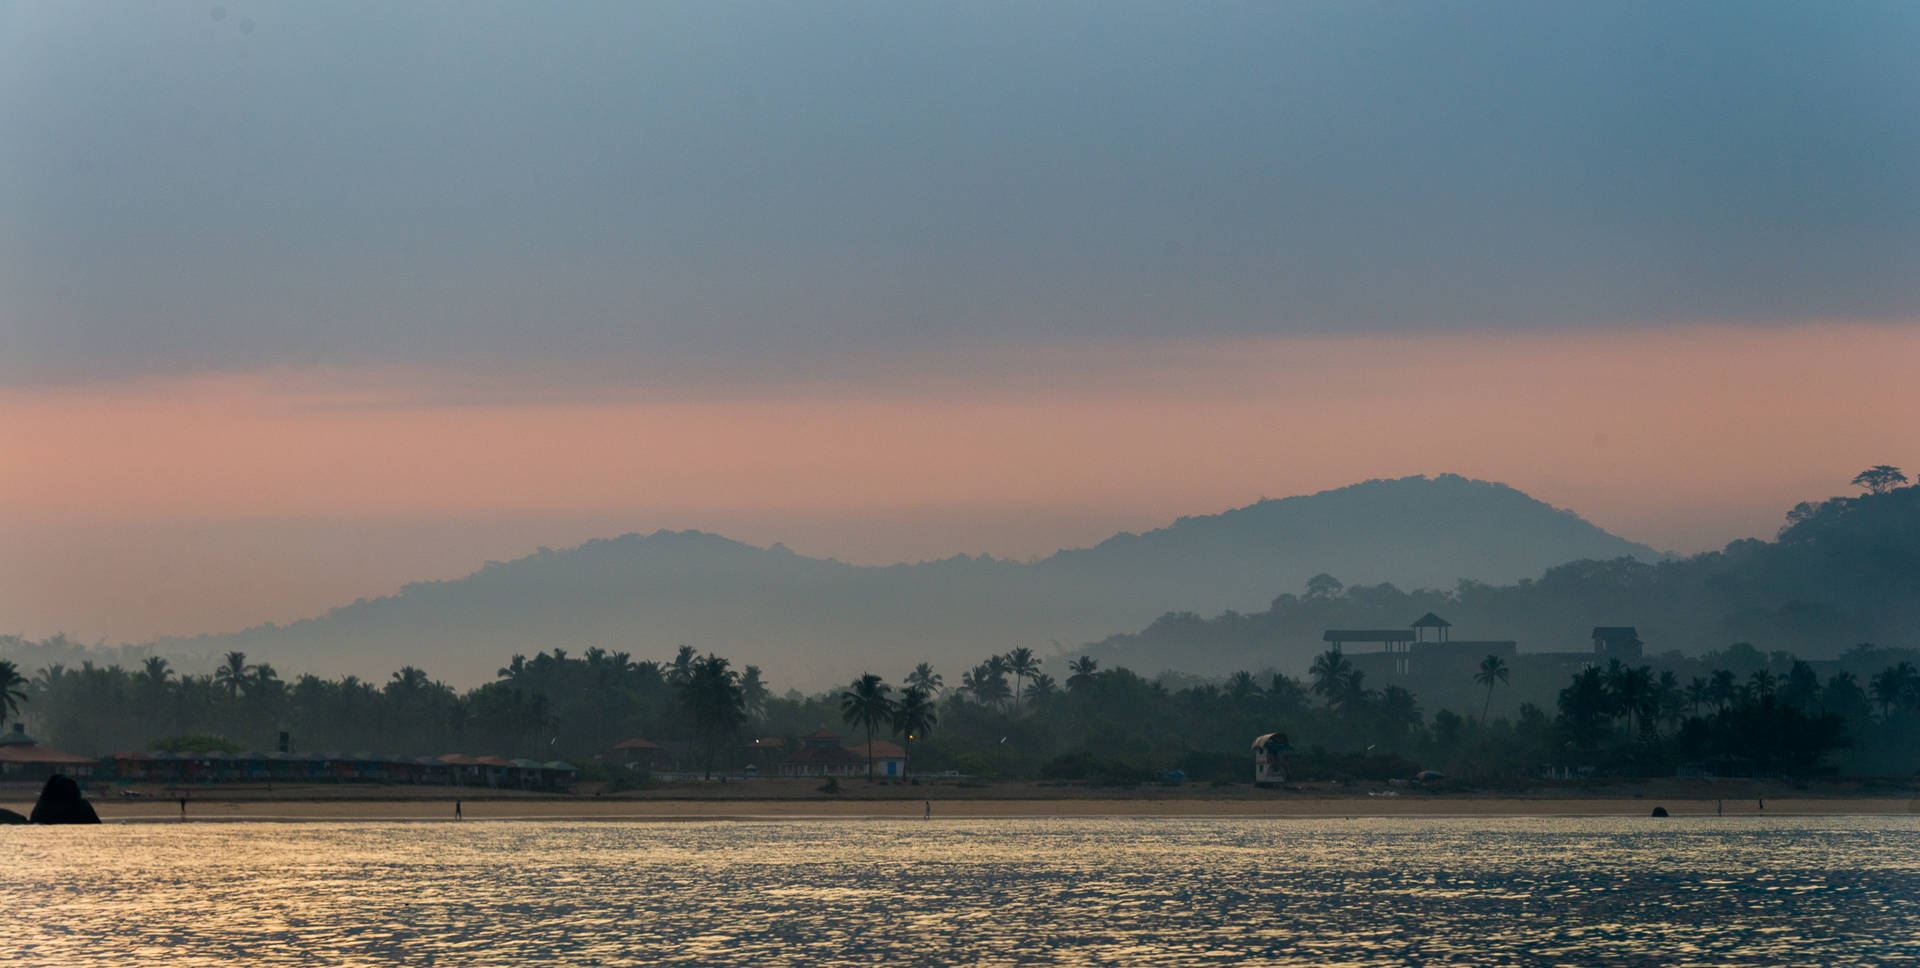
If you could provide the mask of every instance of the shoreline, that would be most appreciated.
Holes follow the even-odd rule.
[[[933,819],[1163,818],[1206,819],[1474,818],[1648,817],[1655,806],[1664,807],[1672,818],[1851,816],[1904,816],[1920,814],[1920,799],[1902,796],[1808,797],[1767,796],[1763,808],[1759,798],[1505,797],[1464,796],[1338,797],[1282,794],[1269,799],[1068,797],[1052,798],[772,799],[693,799],[592,797],[459,799],[464,821],[667,822],[677,821],[920,820],[930,799]],[[186,822],[278,821],[283,822],[394,821],[451,822],[455,798],[360,799],[287,797],[270,798],[188,798]],[[182,823],[178,799],[115,800],[102,797],[92,801],[104,823]],[[24,814],[32,801],[0,803]]]

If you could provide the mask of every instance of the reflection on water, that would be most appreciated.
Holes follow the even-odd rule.
[[[1034,820],[699,823],[229,824],[0,829],[0,910],[8,911],[8,963],[117,965],[381,963],[439,964],[815,964],[1374,965],[1403,964],[1920,965],[1920,819],[1609,820]]]

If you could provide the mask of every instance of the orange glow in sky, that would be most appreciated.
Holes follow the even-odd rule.
[[[1920,463],[1919,327],[1834,324],[1765,329],[1702,326],[1659,332],[1253,340],[846,361],[844,370],[732,382],[692,375],[637,384],[570,383],[558,377],[399,370],[273,371],[0,391],[0,541],[0,608],[14,631],[134,639],[296,619],[416,579],[456,577],[485,560],[627,531],[696,527],[809,553],[873,563],[982,552],[1025,557],[1252,502],[1379,477],[1450,472],[1508,483],[1629,538],[1686,552],[1771,533],[1793,502],[1840,493],[1853,471],[1872,463]]]

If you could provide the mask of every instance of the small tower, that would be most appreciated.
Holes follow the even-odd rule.
[[[1412,623],[1412,627],[1415,631],[1416,642],[1428,642],[1426,636],[1430,629],[1435,636],[1433,642],[1444,642],[1448,641],[1451,623],[1429,611]]]
[[[1636,660],[1641,658],[1643,653],[1643,644],[1637,633],[1636,627],[1624,626],[1622,627],[1594,627],[1592,634],[1595,655],[1599,658],[1616,658],[1624,660]]]

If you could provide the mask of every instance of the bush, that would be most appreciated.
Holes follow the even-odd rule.
[[[1253,762],[1250,753],[1239,753],[1190,751],[1179,762],[1179,767],[1191,781],[1219,784],[1251,783],[1253,778]]]
[[[1094,783],[1104,785],[1135,785],[1152,778],[1152,771],[1109,758],[1102,758],[1088,751],[1079,751],[1057,757],[1043,765],[1040,770],[1041,777],[1049,780]]]
[[[166,737],[154,741],[148,745],[148,750],[178,753],[200,753],[215,752],[236,753],[243,752],[243,748],[220,736],[211,734],[185,734],[180,736]]]

